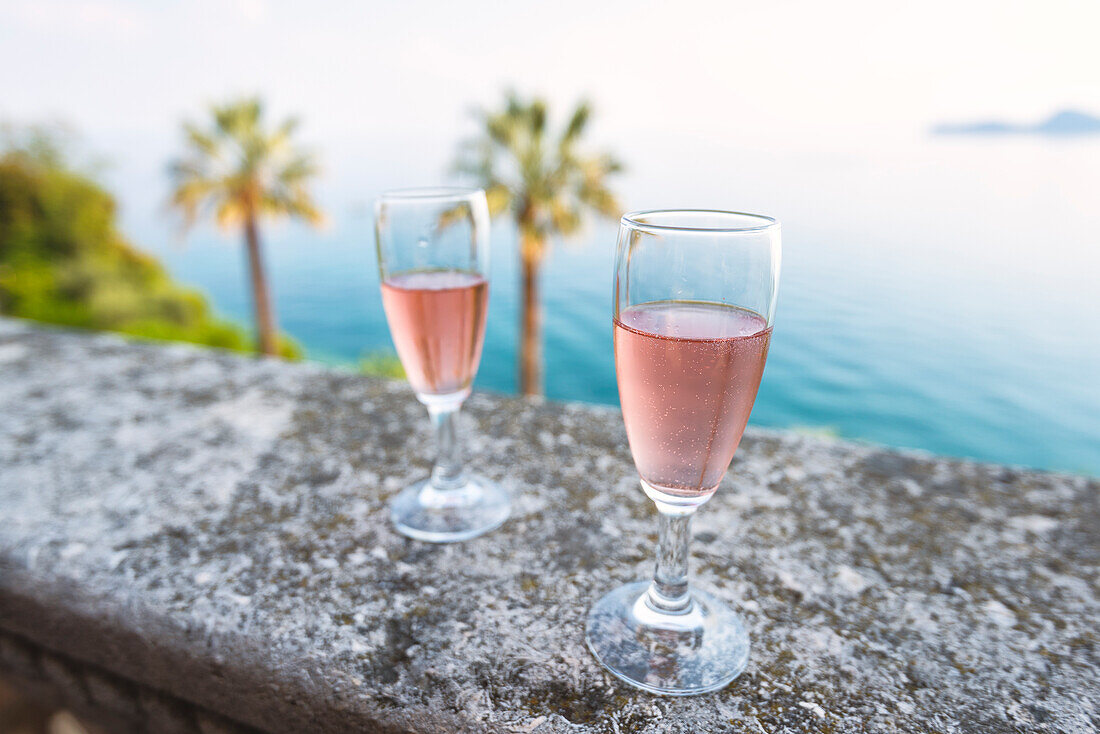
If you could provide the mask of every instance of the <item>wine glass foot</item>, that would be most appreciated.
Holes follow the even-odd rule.
[[[500,526],[509,516],[511,504],[508,492],[492,481],[479,476],[470,476],[465,487],[440,492],[433,489],[428,478],[403,489],[390,503],[391,519],[398,532],[413,539],[436,543],[457,542],[477,537]]]
[[[692,588],[693,608],[684,615],[659,614],[646,605],[645,597],[650,582],[635,582],[619,588],[602,597],[589,611],[586,627],[586,643],[598,661],[616,677],[634,686],[655,694],[682,696],[702,694],[723,688],[744,671],[748,660],[749,638],[740,617],[722,601],[704,592]]]

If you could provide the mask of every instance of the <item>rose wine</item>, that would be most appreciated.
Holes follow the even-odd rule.
[[[711,302],[661,301],[631,306],[621,311],[614,325],[614,345],[621,406],[631,450],[642,479],[656,490],[679,496],[702,496],[713,492],[727,470],[743,434],[760,383],[772,333],[763,316],[748,310]]]
[[[487,311],[488,283],[481,275],[462,271],[445,270],[441,271],[415,271],[391,275],[381,285],[383,305],[397,351],[412,386],[420,395],[445,395],[468,389],[479,364],[483,343]]]

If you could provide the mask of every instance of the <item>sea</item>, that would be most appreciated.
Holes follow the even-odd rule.
[[[637,153],[621,188],[628,209],[691,207],[732,209],[773,215],[782,222],[783,265],[772,347],[750,424],[1005,464],[1100,476],[1100,138],[1052,139],[1031,136],[947,137],[920,134],[900,144],[793,150],[730,146],[718,151],[682,140],[650,162]],[[280,326],[304,346],[308,359],[352,370],[363,355],[393,351],[380,300],[370,202],[386,185],[437,184],[445,175],[413,181],[393,164],[375,165],[367,153],[342,159],[334,177],[320,187],[332,224],[321,231],[290,224],[265,227],[264,241]],[[542,274],[546,397],[555,400],[617,405],[611,338],[611,287],[617,222],[593,221],[575,238],[554,241]],[[124,165],[109,177],[122,204],[124,228],[135,242],[161,258],[176,277],[206,293],[220,314],[246,325],[252,315],[240,235],[201,228],[181,240],[148,191],[167,196],[163,169],[132,172]],[[475,388],[505,394],[516,392],[519,286],[516,236],[509,221],[493,223],[488,334]]]

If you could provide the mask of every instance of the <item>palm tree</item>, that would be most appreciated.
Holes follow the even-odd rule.
[[[567,236],[576,232],[582,224],[586,210],[608,217],[617,217],[621,208],[606,183],[607,176],[621,170],[621,164],[608,154],[583,155],[576,149],[590,116],[590,106],[584,102],[578,104],[560,135],[555,137],[547,129],[547,104],[541,99],[523,100],[514,93],[508,93],[503,111],[477,113],[484,129],[480,137],[464,144],[456,165],[457,172],[474,176],[486,190],[491,212],[495,214],[508,210],[519,230],[523,296],[519,374],[520,388],[523,395],[541,394],[541,312],[538,293],[539,268],[547,254],[549,238],[558,235]]]
[[[324,220],[307,189],[308,181],[317,174],[318,168],[311,154],[295,148],[291,137],[297,126],[296,119],[287,119],[270,131],[263,126],[263,105],[258,98],[250,98],[211,107],[212,126],[206,128],[187,122],[183,127],[186,140],[186,153],[170,165],[174,186],[170,203],[183,214],[185,228],[191,228],[203,212],[212,212],[218,226],[224,229],[242,227],[248,256],[259,349],[264,355],[276,355],[278,331],[264,268],[259,233],[259,220],[294,216],[316,226]]]

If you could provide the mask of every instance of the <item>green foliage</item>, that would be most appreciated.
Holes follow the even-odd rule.
[[[365,375],[394,379],[406,379],[406,373],[397,355],[391,351],[383,349],[364,354],[359,361],[359,372]]]
[[[292,338],[284,333],[280,333],[277,339],[276,347],[277,355],[282,358],[292,361],[300,361],[305,357],[305,353],[302,347]]]
[[[157,260],[130,245],[117,229],[114,199],[88,176],[73,169],[66,161],[63,143],[41,128],[34,128],[18,137],[8,132],[5,151],[0,152],[0,314],[84,328],[108,330],[147,338],[183,341],[242,351],[249,348],[247,334],[237,327],[215,317],[201,294],[176,284]],[[288,342],[285,353],[297,354],[297,347]]]

